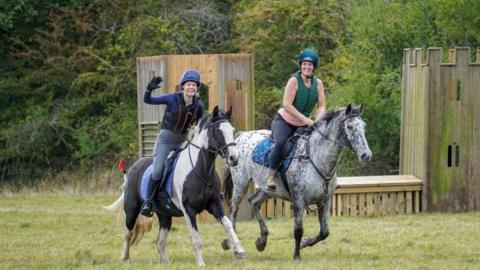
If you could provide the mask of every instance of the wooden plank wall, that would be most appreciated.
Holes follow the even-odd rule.
[[[413,50],[409,49],[405,50],[404,57],[402,92],[402,112],[400,174],[413,174],[424,180],[423,201],[424,209],[443,211],[457,211],[480,210],[480,158],[478,137],[480,130],[480,92],[478,88],[480,84],[480,48],[476,52],[476,61],[472,63],[469,48],[457,48],[448,50],[448,59],[446,63],[441,62],[443,54],[441,48],[428,48],[426,63],[421,65],[422,72],[418,71],[419,56],[423,51],[419,49]],[[417,174],[418,170],[414,164],[420,164],[414,160],[418,154],[422,154],[424,176]],[[422,127],[417,125],[415,117],[423,114],[426,125]],[[422,96],[426,97],[422,105],[416,102],[414,97]],[[418,84],[419,79],[425,81],[424,87]],[[423,153],[417,149],[424,149]],[[410,64],[414,61],[415,65]]]
[[[419,213],[421,210],[421,195],[423,182],[415,176],[409,175],[394,175],[390,176],[347,177],[339,179],[339,185],[332,199],[332,205],[331,216],[356,216],[379,215],[389,215]]]
[[[369,216],[386,215],[409,214],[418,213],[422,211],[422,203],[421,196],[423,183],[421,179],[411,175],[385,175],[383,176],[341,177],[337,179],[337,188],[332,199],[330,213],[333,216]],[[292,203],[276,198],[271,198],[262,204],[261,209],[261,213],[264,218],[289,217],[293,217]],[[255,190],[251,187],[247,193],[241,204],[237,220],[250,220],[254,218],[250,205],[247,200],[250,194]],[[205,211],[198,216],[200,222],[217,222]],[[316,205],[309,206],[311,213],[308,209],[304,210],[304,214],[309,215],[316,215]],[[228,201],[224,200],[224,207],[228,214]],[[184,222],[182,218],[175,218],[175,222]]]
[[[150,148],[154,148],[150,144],[151,138],[149,137],[151,132],[144,129],[146,124],[148,130],[159,130],[159,122],[164,112],[165,108],[162,106],[152,106],[143,102],[143,97],[146,87],[153,76],[160,76],[165,79],[167,67],[167,58],[164,56],[154,56],[156,57],[141,58],[137,58],[137,96],[138,118],[138,149],[139,157],[144,157],[147,153],[151,153]],[[167,92],[168,83],[164,81],[161,88],[156,90],[155,93],[160,94],[168,93]],[[151,126],[157,124],[157,129]],[[146,141],[143,140],[145,135],[147,135]]]
[[[426,160],[425,149],[428,120],[428,116],[423,109],[427,100],[427,94],[424,90],[427,83],[430,83],[424,78],[427,71],[422,63],[422,52],[419,48],[412,51],[405,50],[404,54],[404,63],[403,67],[407,80],[404,79],[402,85],[402,107],[401,136],[401,144],[400,174],[412,174],[424,180],[425,174],[425,166]]]
[[[140,156],[142,157],[151,156],[153,153],[154,146],[158,132],[159,132],[160,126],[157,122],[144,122],[139,125],[139,133],[141,140],[141,146],[139,147],[140,151]]]
[[[421,195],[423,183],[419,178],[411,175],[388,175],[386,176],[339,177],[338,180],[337,190],[332,198],[330,215],[335,216],[356,216],[389,215],[419,213],[421,210]],[[262,206],[261,211],[263,216],[267,218],[282,217],[292,217],[293,213],[291,207],[291,203],[277,198],[273,198],[266,201]],[[316,211],[310,212],[306,210],[305,213],[316,215]],[[315,210],[317,206],[311,205],[310,209]]]

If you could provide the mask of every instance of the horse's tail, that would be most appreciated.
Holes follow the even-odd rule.
[[[127,181],[130,181],[129,184],[130,187],[137,187],[138,183],[135,181],[141,179],[141,176],[146,169],[152,162],[152,158],[143,158],[134,163],[127,174],[124,167],[123,169],[124,175],[124,181],[121,187],[122,193],[118,199],[115,202],[108,206],[103,206],[104,209],[109,212],[119,212],[119,217],[125,218],[125,212],[120,210],[124,207],[125,201],[125,186],[128,190]],[[133,233],[130,239],[129,244],[130,246],[140,241],[145,233],[151,231],[152,227],[156,221],[156,214],[152,217],[146,217],[140,214],[136,218],[135,224],[133,230],[132,228]],[[131,190],[130,188],[129,192],[139,192],[136,190]],[[122,218],[118,219],[121,220]]]
[[[132,237],[130,241],[130,245],[133,245],[139,242],[143,238],[144,234],[150,232],[156,220],[156,214],[151,217],[146,217],[140,214],[139,214],[136,220],[135,225],[133,229],[133,233]]]
[[[120,196],[115,202],[110,205],[106,206],[103,206],[103,209],[109,212],[118,212],[123,207],[124,203],[124,194],[123,190],[125,187],[127,180],[127,175],[128,174],[124,173],[124,181],[121,187],[122,191],[121,195]]]
[[[227,168],[226,171],[225,170],[222,180],[224,198],[229,202],[233,195],[233,182],[230,168]]]
[[[133,234],[130,239],[129,246],[133,245],[137,243],[141,240],[145,233],[150,232],[156,220],[155,215],[152,217],[146,217],[141,214],[137,216],[133,230]],[[103,206],[104,209],[109,212],[119,212],[119,216],[124,217],[124,213],[119,211],[123,208],[124,202],[124,193],[122,192],[121,196],[112,204],[108,206]]]
[[[113,203],[112,204],[107,206],[103,206],[103,209],[107,211],[108,212],[118,212],[123,207],[124,203],[124,193],[122,192],[119,198]]]

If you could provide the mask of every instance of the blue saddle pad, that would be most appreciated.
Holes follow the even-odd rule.
[[[153,170],[153,164],[150,164],[144,172],[141,182],[139,193],[140,193],[140,197],[144,200],[146,200],[148,183],[150,180],[150,175],[152,174]],[[166,189],[167,192],[171,199],[172,193],[172,187],[173,181],[174,169],[178,160],[178,154],[174,159],[173,164],[170,166],[168,171],[167,171],[165,183],[164,183],[162,188]],[[158,189],[157,192],[159,191]]]
[[[266,138],[258,143],[254,149],[252,155],[252,160],[257,163],[267,167],[269,166],[269,164],[271,149],[273,145],[272,141],[269,140],[271,139]],[[296,147],[296,143],[294,145],[283,160],[280,166],[279,171],[283,172],[287,170],[293,158],[294,151]]]

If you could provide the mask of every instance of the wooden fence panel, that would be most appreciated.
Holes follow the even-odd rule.
[[[427,63],[421,63],[422,49],[405,49],[404,54],[404,59],[402,85],[402,110],[400,162],[400,173],[414,175],[424,180],[424,188],[419,201],[411,199],[418,204],[418,208],[441,211],[457,211],[480,210],[480,185],[477,180],[480,173],[480,143],[478,139],[480,132],[480,92],[478,88],[480,81],[480,49],[476,50],[476,60],[472,62],[469,48],[456,48],[448,50],[448,63],[442,63],[442,48],[429,48],[426,55]]]

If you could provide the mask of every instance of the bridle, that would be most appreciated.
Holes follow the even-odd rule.
[[[322,137],[326,140],[334,143],[335,144],[339,144],[347,148],[352,148],[351,142],[347,140],[347,143],[337,139],[333,140],[328,137],[328,134],[326,134],[322,132],[314,126],[309,127],[313,131],[318,133]],[[353,113],[351,114],[346,116],[341,119],[340,121],[342,124],[348,119],[360,116],[360,113]],[[346,138],[345,126],[343,125],[339,132],[341,133],[341,138]],[[308,139],[308,138],[309,137],[305,138]]]
[[[298,159],[303,160],[308,160],[315,170],[324,180],[323,184],[325,192],[328,196],[329,191],[328,189],[331,180],[336,173],[337,166],[339,163],[338,161],[335,166],[331,172],[325,176],[315,164],[310,156],[310,136],[303,135],[299,137],[306,141],[305,154],[298,157]],[[348,144],[345,143],[338,139],[332,140],[328,137],[328,135],[322,132],[314,126],[312,125],[311,130],[318,133],[324,139],[348,148],[352,148],[351,143],[347,140]],[[354,113],[347,116],[340,120],[341,123],[350,118],[356,117],[360,115],[359,113]],[[343,124],[340,132],[342,133],[342,137],[346,137],[345,127]],[[339,160],[342,159],[340,155]]]
[[[195,169],[195,165],[193,162],[190,149],[190,145],[200,150],[200,152],[205,151],[214,154],[214,158],[219,155],[226,160],[227,166],[231,167],[232,166],[229,162],[227,155],[228,147],[237,145],[233,142],[229,143],[222,146],[217,137],[217,135],[214,131],[213,127],[214,127],[224,122],[230,122],[226,119],[221,119],[208,124],[209,125],[203,128],[207,128],[207,136],[213,140],[213,145],[208,144],[210,147],[201,147],[192,142],[188,137],[187,140],[187,144],[184,149],[188,147],[189,158],[192,168],[192,170],[202,182],[208,186],[212,186],[212,182],[206,181],[199,175]],[[213,162],[208,171],[209,176],[214,166],[214,162]],[[203,161],[205,164],[205,157]]]
[[[188,138],[187,137],[187,142],[188,142],[186,146],[191,145],[195,147],[201,151],[206,151],[210,153],[212,153],[216,155],[218,154],[223,158],[225,158],[227,154],[226,152],[230,146],[235,146],[236,144],[237,143],[233,142],[226,144],[222,146],[217,137],[217,134],[214,133],[214,129],[212,127],[216,126],[224,122],[228,122],[230,121],[226,119],[222,119],[211,123],[206,127],[207,131],[207,135],[208,137],[213,139],[213,143],[214,142],[212,147],[206,147],[208,148],[201,147],[195,144]],[[226,164],[230,166],[230,165],[227,158],[226,160]]]

